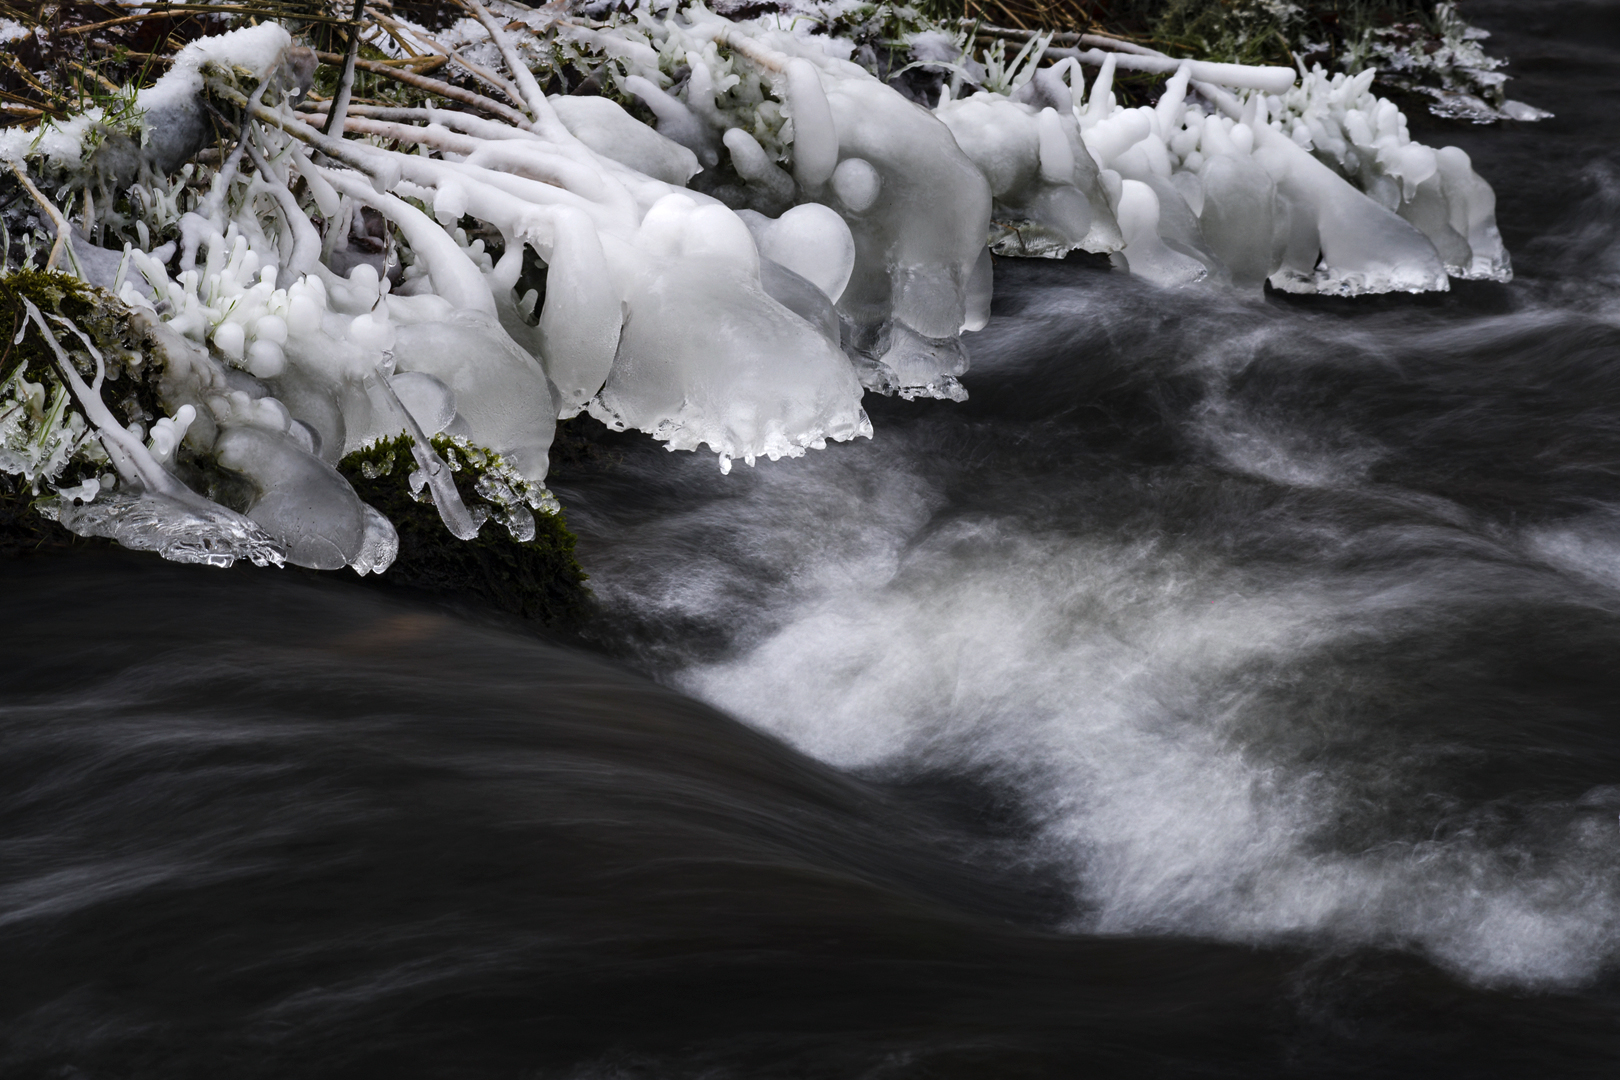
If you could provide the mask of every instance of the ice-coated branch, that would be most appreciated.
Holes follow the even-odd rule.
[[[380,187],[386,189],[399,181],[398,170],[382,155],[364,151],[355,142],[329,137],[297,119],[258,103],[253,103],[231,88],[218,83],[211,83],[213,91],[242,106],[253,117],[274,126],[320,151],[330,158],[368,176]]]
[[[413,38],[447,62],[452,63],[504,95],[512,102],[520,106],[524,103],[521,93],[509,80],[463,56],[458,50],[446,48],[428,37],[424,39],[413,34]],[[406,29],[404,25],[382,12],[373,10],[371,14],[374,20],[397,39],[403,41],[402,34]]]
[[[67,322],[67,327],[79,337],[95,361],[97,369],[93,385],[87,386],[36,305],[24,296],[23,303],[28,316],[40,332],[57,362],[58,367],[115,464],[126,481],[137,482],[148,490],[190,501],[198,498],[156,462],[146,447],[118,421],[101,397],[100,390],[105,370],[104,360],[99,351],[78,328]]]
[[[1299,76],[1290,68],[1230,64],[1178,59],[1160,55],[1145,55],[1133,52],[1106,52],[1100,49],[1080,50],[1059,48],[1048,50],[1047,55],[1056,58],[1070,58],[1090,66],[1101,66],[1110,56],[1117,68],[1161,74],[1173,74],[1184,64],[1190,64],[1193,78],[1202,82],[1243,89],[1252,89],[1274,94],[1283,93],[1293,86]]]
[[[272,23],[199,39],[141,99],[155,117],[231,102],[243,109],[238,143],[221,164],[142,178],[132,260],[157,295],[122,289],[165,349],[165,408],[191,406],[196,418],[184,436],[202,464],[249,476],[260,495],[246,512],[301,565],[376,567],[387,533],[334,468],[346,455],[404,432],[445,524],[458,538],[475,536],[483,512],[432,447],[440,435],[478,449],[542,494],[556,419],[585,410],[616,429],[638,428],[676,449],[710,448],[721,462],[790,456],[871,433],[863,391],[960,399],[969,355],[959,336],[987,324],[993,281],[991,253],[1029,257],[1093,251],[1154,286],[1335,293],[1446,288],[1446,276],[1506,276],[1492,193],[1461,151],[1413,143],[1398,109],[1356,78],[1172,58],[1141,45],[1097,36],[989,33],[1024,45],[994,48],[981,66],[938,40],[938,23],[917,34],[917,65],[955,72],[933,109],[921,108],[867,58],[769,18],[728,20],[702,7],[640,6],[629,21],[593,28],[550,13],[525,19],[567,46],[537,53],[480,0],[457,0],[471,16],[442,38],[380,12],[375,21],[409,52],[428,50],[494,89],[487,94],[353,55],[320,57],[411,85],[446,107],[353,103],[350,93],[299,106],[261,94],[306,83],[308,52]],[[89,386],[63,373],[131,488],[179,484],[162,466],[175,433],[164,427],[154,459]],[[592,72],[612,94],[546,97],[544,63]],[[1132,107],[1113,77],[1121,70],[1169,75],[1156,104]],[[88,164],[70,136],[52,131],[50,161]],[[457,51],[487,34],[502,60],[483,67]],[[199,212],[184,214],[187,188],[212,181]],[[646,103],[656,128],[619,105],[625,92]],[[84,175],[41,172],[53,184],[85,186]],[[100,223],[129,241],[116,209]],[[234,81],[246,69],[258,83],[250,95]],[[178,242],[186,246],[175,278],[168,267]],[[254,175],[233,182],[245,154]],[[1099,68],[1088,89],[1082,63]]]
[[[277,280],[292,280],[313,270],[319,259],[321,251],[321,237],[285,183],[271,169],[269,164],[256,146],[249,145],[248,150],[256,168],[259,182],[271,192],[281,210],[283,219],[293,238],[293,248],[285,255]]]
[[[341,72],[325,128],[325,134],[333,138],[342,138],[346,111],[350,100],[361,39],[361,23],[365,13],[365,0],[355,0],[352,17],[347,28],[346,53],[343,60]]]

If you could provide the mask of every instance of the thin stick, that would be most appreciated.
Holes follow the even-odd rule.
[[[486,68],[467,59],[454,50],[449,50],[430,39],[425,41],[418,40],[426,47],[441,57],[443,62],[452,62],[485,84],[501,93],[520,108],[523,103],[522,95],[512,83]],[[396,19],[373,10],[372,17],[402,48],[411,49],[400,32],[405,29]]]
[[[70,227],[62,213],[45,197],[28,176],[25,169],[16,163],[11,163],[10,168],[24,187],[51,219],[56,230],[56,239],[45,266],[46,273],[53,270],[64,250],[69,254],[69,258],[74,261],[69,242]]]
[[[282,9],[271,9],[249,10],[239,7],[205,4],[170,4],[156,10],[106,20],[99,22],[58,29],[54,32],[61,35],[76,35],[125,24],[167,17],[174,13],[190,14],[257,15],[336,25],[346,25],[349,20]]]
[[[444,98],[462,102],[518,125],[527,125],[528,118],[515,109],[482,95],[452,85],[448,83],[377,62],[357,59],[356,65],[358,69],[386,76]],[[320,60],[332,63],[342,62],[344,58],[330,53],[316,53]]]
[[[81,62],[69,60],[69,64],[83,74],[88,75],[96,80],[105,88],[115,94],[123,93],[123,88],[112,82],[99,72]]]

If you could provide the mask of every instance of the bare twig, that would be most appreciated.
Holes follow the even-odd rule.
[[[106,89],[115,94],[122,93],[122,88],[108,79],[98,71],[80,62],[69,60],[69,64],[83,74],[89,76],[97,81]]]
[[[527,125],[528,118],[515,109],[487,97],[440,80],[428,78],[411,71],[374,61],[356,60],[356,68],[375,74],[380,74],[444,98],[472,106],[520,126]],[[317,53],[320,60],[331,63],[341,62],[344,58],[330,53]]]
[[[48,200],[27,175],[26,169],[17,163],[11,163],[10,168],[31,196],[50,218],[56,231],[56,239],[45,266],[47,272],[53,270],[64,251],[68,254],[70,261],[77,262],[73,255],[69,241],[70,227],[62,213]]]
[[[58,29],[55,33],[61,35],[76,35],[120,25],[167,17],[173,14],[216,14],[242,16],[265,16],[336,25],[348,25],[348,20],[291,9],[271,8],[248,9],[243,7],[211,4],[170,4],[153,10],[88,24]]]

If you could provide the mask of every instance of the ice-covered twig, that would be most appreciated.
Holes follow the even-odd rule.
[[[1254,66],[1183,60],[1161,55],[1147,55],[1139,52],[1063,49],[1049,49],[1047,55],[1056,58],[1072,58],[1083,64],[1100,67],[1110,56],[1119,69],[1165,74],[1172,74],[1184,64],[1190,64],[1195,80],[1232,87],[1259,90],[1278,95],[1293,87],[1298,74],[1290,68]]]
[[[248,99],[233,89],[220,83],[211,83],[211,90],[244,107],[250,116],[272,125],[319,150],[330,158],[366,175],[383,188],[388,188],[399,180],[397,166],[390,169],[383,157],[360,150],[354,142],[330,137],[298,120],[261,104],[250,103]]]
[[[361,22],[364,15],[365,0],[355,0],[352,19],[347,29],[347,48],[339,81],[334,94],[332,108],[328,115],[325,133],[334,138],[342,138],[345,115],[351,97],[355,68],[361,41]]]
[[[220,214],[225,204],[230,186],[237,174],[242,159],[252,138],[251,119],[245,118],[238,128],[238,141],[216,174],[208,196],[198,210],[199,216],[214,222],[218,226],[222,225]],[[269,83],[269,79],[261,80],[248,97],[245,108],[250,113],[260,105]]]
[[[277,280],[290,280],[313,270],[320,257],[321,245],[320,236],[286,185],[271,169],[268,163],[256,146],[248,145],[248,151],[253,161],[261,183],[267,187],[281,209],[283,218],[294,239],[292,252],[286,254]]]
[[[96,428],[104,447],[126,481],[139,483],[145,489],[193,502],[198,498],[158,464],[146,447],[117,420],[100,396],[100,389],[105,372],[105,362],[99,351],[79,329],[62,320],[83,342],[98,366],[93,385],[86,386],[61,344],[49,327],[37,306],[24,296],[25,310],[44,338],[87,418]]]

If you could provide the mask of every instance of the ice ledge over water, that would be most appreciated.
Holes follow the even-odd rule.
[[[933,84],[879,71],[863,51],[811,18],[727,20],[699,5],[638,8],[609,24],[562,13],[477,4],[442,40],[408,20],[377,14],[379,48],[466,49],[479,91],[416,78],[428,101],[343,105],[305,102],[316,57],[272,22],[188,44],[129,120],[92,110],[59,126],[0,135],[0,157],[43,182],[32,193],[54,229],[62,217],[43,192],[70,192],[83,208],[84,230],[59,240],[50,258],[117,292],[151,340],[147,380],[164,414],[116,417],[101,398],[101,354],[43,320],[23,330],[56,351],[57,368],[3,389],[17,402],[4,461],[36,486],[97,469],[57,510],[68,527],[188,561],[248,560],[380,572],[395,549],[391,526],[356,496],[335,466],[345,455],[405,432],[416,441],[414,481],[457,537],[476,536],[491,511],[467,507],[431,439],[450,437],[494,470],[482,479],[541,507],[555,421],[586,410],[614,428],[642,430],[673,449],[714,451],[722,469],[872,435],[863,393],[962,400],[967,358],[959,337],[986,325],[993,291],[992,253],[1050,257],[1091,250],[1157,286],[1349,294],[1447,289],[1449,276],[1507,280],[1510,264],[1494,222],[1494,196],[1462,151],[1413,143],[1398,108],[1370,93],[1371,77],[1206,64],[1107,39],[1073,50],[1037,34],[1014,54],[920,22],[897,41]],[[1167,77],[1155,104],[1125,106],[1113,80],[1121,69]],[[208,109],[240,127],[211,165],[195,162]],[[211,504],[179,478],[201,471],[237,493],[239,512]],[[548,97],[539,80],[572,74],[618,97]],[[95,385],[77,379],[94,352]],[[504,84],[510,105],[482,92]]]

